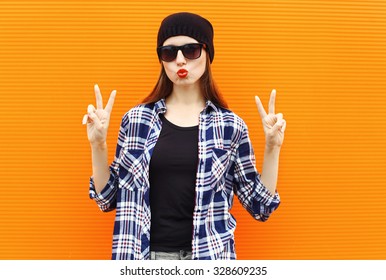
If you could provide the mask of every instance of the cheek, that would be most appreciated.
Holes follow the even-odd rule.
[[[168,64],[163,62],[162,61],[163,67],[164,69],[166,74],[170,80],[172,80],[173,74],[174,73],[171,68],[172,67],[168,67]]]
[[[197,77],[198,78],[199,78],[204,74],[206,67],[206,62],[205,57],[204,59],[200,59],[197,63],[194,68],[194,71]]]

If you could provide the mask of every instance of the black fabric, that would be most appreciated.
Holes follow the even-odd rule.
[[[157,47],[162,46],[165,40],[171,37],[182,35],[190,37],[196,39],[199,43],[203,43],[207,46],[206,50],[209,54],[211,64],[214,58],[214,46],[213,42],[214,32],[212,25],[208,20],[196,14],[183,12],[181,13],[177,13],[170,15],[163,20],[159,29],[158,34],[157,43]]]
[[[190,127],[180,127],[170,123],[162,114],[160,116],[163,123],[160,135],[153,152],[149,168],[150,190],[151,224],[150,246],[152,251],[163,251],[167,252],[183,250],[191,250],[191,246],[193,226],[193,213],[195,202],[195,189],[196,175],[198,163],[198,126]]]

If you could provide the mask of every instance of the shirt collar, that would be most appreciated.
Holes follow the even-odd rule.
[[[162,99],[161,99],[155,103],[155,107],[154,107],[158,115],[160,113],[165,113],[166,111],[166,103],[164,98]],[[214,103],[207,99],[205,107],[203,111],[208,112],[211,110],[213,110],[216,112],[218,112],[218,108]]]
[[[155,103],[154,106],[155,110],[157,113],[157,114],[161,113],[165,113],[166,111],[166,106],[165,99],[161,99]]]
[[[209,112],[210,109],[212,109],[216,112],[218,112],[218,108],[214,103],[209,100],[207,100],[206,103],[206,105],[204,109],[205,111]]]

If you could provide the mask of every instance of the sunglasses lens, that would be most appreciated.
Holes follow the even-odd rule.
[[[177,54],[177,50],[175,48],[171,47],[163,47],[161,50],[160,56],[162,60],[166,62],[170,62],[174,60],[175,59]]]
[[[187,44],[180,47],[172,46],[167,46],[161,47],[158,49],[159,55],[161,59],[162,60],[166,62],[170,62],[176,59],[178,51],[181,50],[185,58],[190,59],[196,59],[200,57],[203,44],[198,44],[194,43],[192,44]]]
[[[187,44],[189,45],[185,45],[182,50],[184,56],[189,59],[196,59],[200,57],[201,53],[201,51],[202,45],[198,44]]]

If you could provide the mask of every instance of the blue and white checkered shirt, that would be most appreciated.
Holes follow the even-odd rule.
[[[256,220],[265,221],[279,205],[280,199],[277,192],[273,197],[260,180],[260,176],[255,167],[255,159],[247,128],[243,120],[230,111],[216,106],[208,100],[205,109],[201,112],[199,122],[199,161],[197,169],[195,192],[195,206],[193,215],[192,246],[192,258],[201,260],[206,259],[235,259],[234,233],[236,225],[235,219],[229,212],[232,206],[235,193],[244,207]],[[106,212],[116,209],[116,214],[113,238],[112,259],[122,260],[127,259],[141,260],[150,258],[150,237],[151,215],[149,197],[150,190],[149,179],[149,167],[151,156],[161,130],[162,122],[159,116],[167,111],[164,99],[155,103],[144,105],[138,105],[126,113],[122,119],[118,140],[115,158],[110,167],[110,177],[108,183],[100,193],[96,193],[92,177],[90,180],[90,197],[96,201],[101,210]]]

